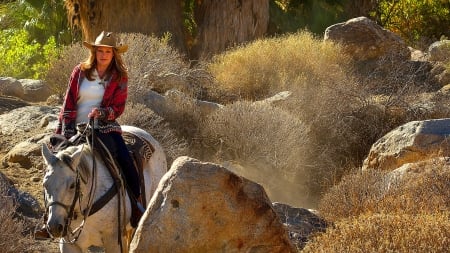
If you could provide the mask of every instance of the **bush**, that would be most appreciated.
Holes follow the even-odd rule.
[[[305,248],[301,251],[302,253],[317,252],[378,252],[382,253],[393,252],[405,253],[414,252],[447,252],[450,247],[450,242],[449,238],[450,230],[450,213],[445,212],[443,213],[436,213],[416,215],[404,214],[369,214],[354,218],[345,219],[337,222],[333,228],[329,228],[325,233],[318,234],[312,241],[307,243]]]
[[[314,87],[328,84],[345,79],[341,68],[348,60],[344,54],[340,53],[336,45],[328,42],[323,42],[308,32],[304,31],[296,34],[288,35],[277,38],[259,40],[214,57],[208,68],[217,80],[217,88],[235,94],[244,99],[256,100],[273,95],[283,90],[296,90],[305,87]]]
[[[429,44],[444,37],[450,36],[450,32],[448,28],[450,25],[450,4],[446,1],[433,1],[411,0],[390,1],[385,0],[379,1],[377,11],[373,14],[380,25],[398,34],[410,45],[422,49],[426,49]]]
[[[16,211],[17,206],[13,199],[7,195],[8,186],[4,183],[3,179],[0,179],[0,232],[0,244],[1,252],[7,253],[26,252],[35,252],[39,247],[35,245],[33,240],[31,238],[26,232],[27,229],[23,220],[19,219],[19,217]]]
[[[207,116],[201,128],[201,137],[203,146],[212,153],[215,161],[223,164],[242,175],[263,184],[268,193],[273,201],[282,201],[300,205],[309,205],[310,197],[316,193],[308,192],[309,170],[307,159],[308,155],[308,128],[294,116],[287,112],[265,103],[237,102],[226,106]]]
[[[67,89],[70,76],[74,67],[78,64],[83,61],[88,57],[89,53],[88,49],[84,48],[81,44],[75,44],[63,47],[60,56],[55,60],[50,63],[50,67],[44,78],[45,81],[55,94],[60,98],[61,103]]]
[[[412,173],[408,173],[399,178],[385,172],[370,170],[359,172],[345,176],[340,183],[329,190],[320,201],[319,210],[322,216],[327,220],[333,222],[350,217],[355,217],[367,213],[404,213],[414,215],[422,213],[432,213],[436,211],[445,211],[450,212],[450,204],[448,200],[450,199],[450,167],[445,161],[439,160],[431,160],[410,165]]]
[[[159,38],[136,33],[129,33],[127,34],[121,34],[122,42],[128,45],[128,50],[124,55],[124,59],[129,71],[129,101],[136,103],[144,103],[143,98],[148,90],[154,90],[160,93],[163,93],[172,88],[177,88],[182,90],[188,88],[185,72],[188,72],[189,65],[183,61],[182,56],[168,44],[170,39],[169,34],[165,37]]]
[[[31,39],[28,33],[24,30],[2,30],[0,33],[0,76],[7,76],[19,79],[25,78],[34,79],[39,79],[43,77],[49,68],[49,62],[57,56],[58,52],[54,37],[50,37],[45,44],[41,44]]]

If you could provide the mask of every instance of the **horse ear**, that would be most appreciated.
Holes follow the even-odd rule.
[[[50,164],[55,163],[53,162],[57,161],[57,157],[50,151],[46,144],[42,144],[41,152],[45,162],[47,165]]]
[[[81,159],[83,150],[82,151],[82,148],[77,150],[71,155],[72,165],[73,168],[78,168],[78,170],[80,173],[81,178],[84,183],[87,183],[87,172],[85,166],[79,166],[80,164]]]
[[[80,149],[76,150],[71,156],[72,162],[73,169],[74,168],[78,167],[78,165],[80,161],[82,154],[82,149]]]

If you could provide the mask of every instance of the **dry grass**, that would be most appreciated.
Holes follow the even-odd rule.
[[[450,247],[450,215],[447,211],[443,213],[436,213],[416,215],[404,214],[371,214],[363,215],[353,219],[343,219],[338,222],[325,233],[318,234],[301,252],[307,253],[311,252],[341,252],[356,253],[375,252],[384,253],[391,252],[406,253],[415,252],[419,253],[426,252],[447,252]]]
[[[7,187],[2,178],[0,180],[0,232],[0,251],[4,253],[29,252],[39,252],[40,248],[34,244],[34,242],[28,232],[29,232],[24,220],[20,219],[20,215],[16,211],[17,205],[12,198],[7,195]]]
[[[335,222],[345,218],[358,216],[367,213],[404,213],[414,215],[421,213],[432,213],[438,211],[445,211],[450,212],[450,166],[446,160],[429,160],[413,165],[401,178],[395,174],[373,170],[369,170],[348,175],[343,178],[341,182],[324,195],[319,204],[319,210],[322,216],[328,221]]]
[[[295,34],[269,39],[260,40],[224,53],[215,57],[209,65],[209,69],[216,79],[216,90],[229,94],[237,100],[259,100],[287,89],[293,93],[288,99],[276,105],[300,120],[309,128],[309,148],[311,156],[306,158],[307,163],[312,167],[309,184],[311,192],[322,193],[328,189],[352,168],[360,166],[373,143],[394,128],[410,121],[450,116],[448,107],[438,102],[430,104],[423,92],[436,90],[436,86],[429,74],[430,66],[425,63],[407,61],[400,63],[392,58],[386,57],[374,62],[357,65],[346,56],[338,45],[320,40],[304,30]]]
[[[282,90],[291,90],[296,87],[309,86],[315,86],[319,85],[323,82],[332,82],[337,79],[336,75],[342,74],[339,64],[348,63],[348,59],[336,49],[336,45],[326,42],[322,43],[309,32],[300,32],[300,33],[277,38],[259,40],[255,41],[248,45],[237,48],[231,51],[228,51],[221,55],[216,56],[210,64],[209,69],[217,80],[219,87],[216,88],[238,95],[245,99],[261,99]]]
[[[61,55],[56,61],[52,62],[49,71],[45,74],[44,80],[58,97],[61,103],[68,85],[69,79],[71,74],[74,67],[88,57],[89,53],[88,49],[84,48],[80,43],[65,47],[62,51]]]
[[[305,205],[311,194],[305,186],[309,180],[309,169],[306,158],[308,154],[308,129],[298,118],[283,110],[265,103],[237,102],[226,106],[207,116],[201,130],[202,145],[214,155],[214,161],[221,163],[227,162],[233,170],[239,169],[241,174],[264,185],[274,201],[286,201],[294,205]],[[293,194],[288,199],[289,193]]]

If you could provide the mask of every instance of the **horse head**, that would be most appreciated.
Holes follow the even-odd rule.
[[[48,215],[47,221],[46,223],[50,234],[54,237],[63,237],[66,235],[69,223],[68,221],[72,218],[74,207],[78,198],[80,187],[80,179],[86,182],[87,178],[86,173],[81,173],[78,169],[83,150],[82,145],[69,147],[61,151],[54,155],[45,144],[42,147],[42,154],[46,167],[45,175],[43,181],[43,185],[45,196],[45,203]]]

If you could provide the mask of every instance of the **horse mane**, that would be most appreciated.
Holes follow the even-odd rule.
[[[83,149],[78,167],[79,168],[81,172],[85,173],[89,171],[89,162],[87,158],[92,153],[92,149],[89,145],[85,144],[81,144],[77,146],[70,146],[65,149],[61,151],[60,151],[58,155],[63,162],[68,165],[72,165],[73,161],[72,156],[75,152],[82,148]],[[75,169],[77,168],[73,168],[71,169]]]

